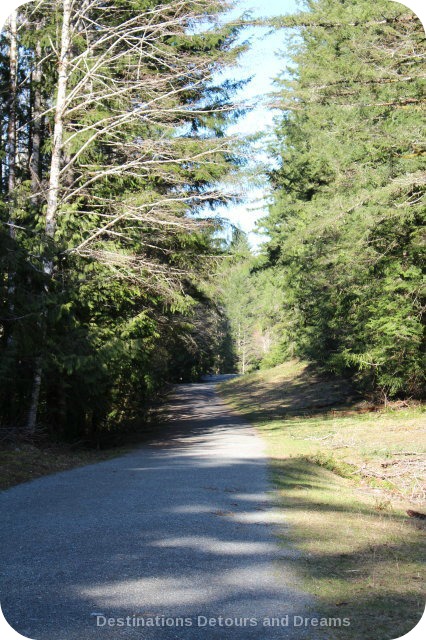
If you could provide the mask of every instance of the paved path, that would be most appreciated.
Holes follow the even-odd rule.
[[[216,395],[213,382],[180,386],[171,401],[169,436],[119,458],[34,480],[0,494],[1,521],[0,530],[2,583],[1,603],[6,620],[23,635],[38,640],[62,640],[179,639],[183,640],[309,638],[301,628],[264,628],[263,618],[308,615],[308,601],[294,586],[289,565],[293,552],[278,546],[276,534],[283,526],[273,504],[262,443],[253,430],[230,413]],[[110,627],[107,618],[121,618],[114,625]],[[216,627],[204,622],[215,617]]]

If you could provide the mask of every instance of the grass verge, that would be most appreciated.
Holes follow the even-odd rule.
[[[318,377],[306,364],[295,361],[270,370],[233,379],[220,386],[220,393],[231,406],[258,428],[266,441],[271,461],[272,474],[289,527],[282,539],[283,544],[295,546],[301,552],[291,560],[305,590],[315,596],[319,613],[326,617],[351,618],[351,626],[326,631],[326,639],[371,640],[390,640],[402,636],[415,626],[423,613],[425,598],[421,560],[425,553],[423,521],[406,516],[407,506],[423,512],[422,465],[424,446],[424,414],[420,406],[379,409],[355,399],[346,382]],[[324,637],[319,631],[313,637]]]

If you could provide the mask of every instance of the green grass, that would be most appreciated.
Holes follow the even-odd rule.
[[[421,464],[425,447],[424,430],[424,413],[421,406],[400,408],[396,405],[381,410],[357,399],[346,382],[316,375],[306,364],[294,361],[270,370],[236,378],[221,385],[220,392],[230,404],[257,427],[266,441],[271,461],[271,470],[289,526],[282,538],[283,546],[291,545],[300,551],[291,561],[304,589],[315,596],[318,613],[328,617],[351,617],[351,626],[327,631],[327,638],[358,640],[389,640],[402,636],[415,626],[423,613],[425,598],[421,559],[425,551],[423,522],[406,516],[405,508],[423,511]]]

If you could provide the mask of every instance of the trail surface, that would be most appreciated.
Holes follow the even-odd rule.
[[[1,558],[1,605],[8,623],[22,635],[38,640],[145,639],[178,639],[182,640],[252,638],[258,640],[319,637],[315,630],[292,625],[294,615],[308,615],[309,600],[295,587],[290,568],[293,552],[278,545],[277,533],[285,526],[274,506],[262,441],[254,431],[231,413],[216,395],[213,378],[210,382],[179,386],[170,401],[168,427],[163,437],[122,457],[38,479],[3,492],[0,496],[2,518],[0,526]],[[289,628],[264,627],[264,618],[280,617],[284,626],[289,615]]]

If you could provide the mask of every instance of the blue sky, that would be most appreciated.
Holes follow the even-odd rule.
[[[249,28],[244,33],[242,39],[250,38],[251,48],[240,58],[238,67],[227,71],[226,77],[238,79],[253,76],[251,82],[242,89],[236,97],[244,101],[248,100],[258,105],[235,125],[229,127],[228,132],[232,134],[243,135],[252,134],[266,129],[273,124],[274,112],[263,103],[267,94],[274,89],[273,80],[283,68],[284,62],[276,54],[284,51],[284,36],[282,32],[268,33],[268,29],[260,28]],[[216,210],[217,214],[228,219],[248,233],[250,242],[254,248],[264,239],[254,232],[256,220],[266,213],[266,202],[267,194],[264,187],[247,188],[246,201],[239,205],[231,205],[227,207],[221,207]],[[252,11],[253,15],[257,17],[275,16],[293,12],[297,9],[296,0],[239,0],[234,10],[229,14],[231,18],[236,17],[246,11]],[[265,155],[259,152],[260,160],[266,160]]]

